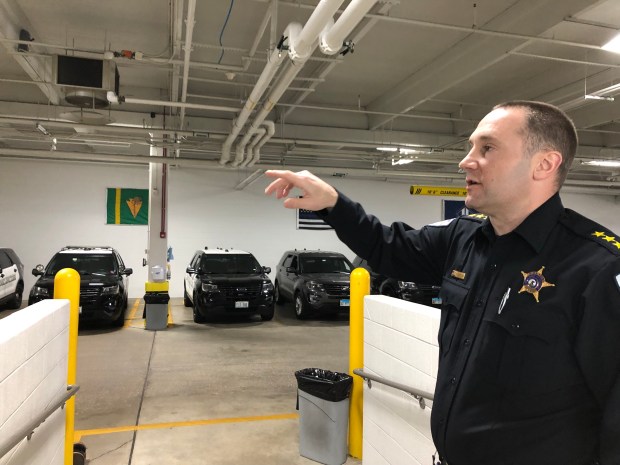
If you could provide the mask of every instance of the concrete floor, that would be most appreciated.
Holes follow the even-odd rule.
[[[299,455],[298,425],[295,371],[302,368],[315,367],[348,372],[348,315],[303,321],[296,320],[291,302],[277,307],[274,321],[263,322],[257,317],[225,319],[199,324],[193,322],[191,309],[183,306],[182,299],[171,299],[169,325],[165,331],[144,330],[143,301],[131,299],[125,326],[121,329],[83,326],[79,330],[77,383],[81,386],[76,398],[76,440],[87,445],[87,463],[94,465],[243,465],[299,465],[317,463]],[[361,464],[360,460],[349,457],[346,464]],[[12,311],[2,310],[0,317],[6,317]]]

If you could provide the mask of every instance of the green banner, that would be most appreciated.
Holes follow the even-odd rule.
[[[148,189],[114,188],[107,188],[107,224],[145,225],[148,225],[148,209],[149,193]]]

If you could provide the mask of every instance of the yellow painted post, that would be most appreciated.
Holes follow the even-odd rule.
[[[368,271],[362,268],[357,268],[352,271],[350,278],[350,325],[349,348],[349,373],[353,378],[353,384],[350,401],[349,424],[349,455],[361,459],[362,455],[363,411],[363,379],[353,373],[353,369],[363,368],[364,314],[364,297],[370,293],[370,276]]]
[[[57,273],[54,280],[54,299],[68,299],[70,304],[69,342],[68,355],[68,362],[67,385],[74,385],[76,381],[77,350],[78,334],[79,308],[80,286],[80,278],[79,274],[76,270],[69,268],[64,268]],[[71,397],[65,404],[66,417],[64,465],[73,465],[74,433],[75,398]]]

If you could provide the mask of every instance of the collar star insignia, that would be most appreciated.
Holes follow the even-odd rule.
[[[522,287],[519,291],[519,293],[526,292],[532,294],[538,304],[539,301],[539,293],[542,288],[547,287],[553,287],[556,285],[546,281],[546,280],[542,273],[545,267],[543,266],[538,271],[526,272],[521,272],[524,278]]]

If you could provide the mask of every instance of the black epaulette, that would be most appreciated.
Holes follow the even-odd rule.
[[[612,232],[603,226],[572,210],[566,209],[560,221],[567,227],[579,235],[605,248],[614,254],[620,256],[620,236]]]

